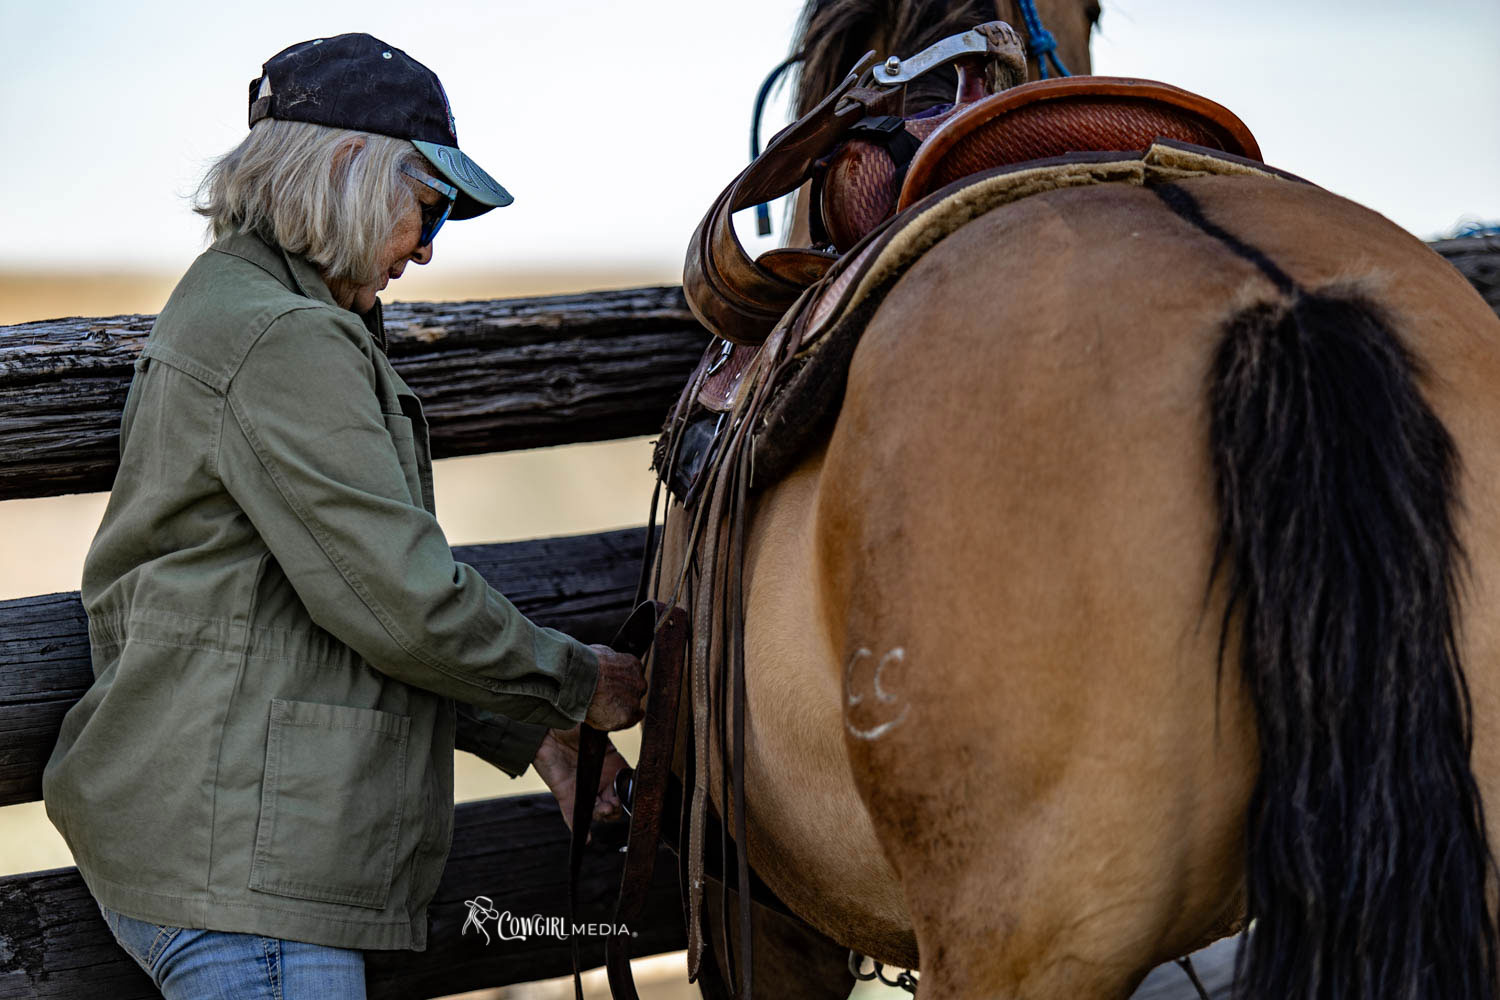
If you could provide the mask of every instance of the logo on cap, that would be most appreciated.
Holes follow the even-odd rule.
[[[445,90],[441,83],[434,78],[440,95],[442,99],[447,120],[449,133],[455,145],[457,144],[456,127],[455,120],[451,110],[451,106]]]

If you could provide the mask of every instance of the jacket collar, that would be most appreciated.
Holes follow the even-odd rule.
[[[304,257],[288,253],[253,232],[235,232],[218,239],[210,249],[238,257],[256,265],[269,273],[288,289],[330,305],[337,305],[315,265]]]
[[[289,253],[262,238],[257,233],[236,231],[221,238],[212,245],[211,249],[243,259],[258,266],[273,276],[289,290],[334,307],[339,308],[316,265],[303,256]],[[387,341],[383,327],[382,306],[378,299],[369,313],[357,314],[383,351],[387,351]]]

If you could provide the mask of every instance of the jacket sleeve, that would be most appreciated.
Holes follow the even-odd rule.
[[[512,777],[520,777],[531,763],[548,731],[546,727],[534,724],[523,723],[472,705],[461,703],[456,706],[457,722],[455,748],[471,753]]]
[[[384,412],[377,394],[373,342],[355,320],[345,324],[321,307],[293,311],[273,320],[247,354],[228,385],[218,453],[220,478],[262,537],[314,621],[386,675],[527,723],[568,728],[585,716],[597,679],[598,657],[588,648],[559,632],[534,625],[469,565],[457,562],[435,518],[412,497],[392,435],[412,432],[406,416]]]

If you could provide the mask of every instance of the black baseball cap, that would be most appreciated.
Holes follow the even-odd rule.
[[[306,122],[408,139],[459,192],[450,217],[463,220],[512,203],[512,195],[459,149],[454,121],[444,89],[434,73],[401,50],[362,32],[304,41],[280,51],[263,65],[262,75],[249,83],[250,126],[264,118]]]

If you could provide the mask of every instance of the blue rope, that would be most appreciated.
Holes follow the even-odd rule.
[[[1016,0],[1029,37],[1031,52],[1037,58],[1041,80],[1049,77],[1048,62],[1050,61],[1058,76],[1066,77],[1071,75],[1056,54],[1057,44],[1053,35],[1044,28],[1036,8],[1034,0]]]
[[[802,59],[800,53],[788,58],[773,69],[763,81],[756,96],[752,120],[750,140],[750,160],[752,164],[761,154],[760,126],[765,104],[772,90],[787,70]],[[769,236],[772,231],[768,204],[762,203],[755,206],[757,234],[761,236]]]

